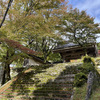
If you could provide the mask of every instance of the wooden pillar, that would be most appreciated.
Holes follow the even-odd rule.
[[[97,58],[98,54],[99,56],[97,46],[95,43],[94,47],[95,49],[95,55]]]
[[[64,64],[66,61],[66,57],[67,56],[63,55],[63,60]]]

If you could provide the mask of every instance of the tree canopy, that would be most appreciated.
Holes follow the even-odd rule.
[[[10,76],[10,64],[14,62],[12,61],[16,61],[18,60],[12,58],[16,58],[20,59],[22,57],[22,53],[20,52],[27,53],[27,51],[29,55],[29,53],[34,54],[33,49],[34,50],[41,52],[42,52],[45,62],[47,60],[47,56],[51,53],[52,48],[54,48],[54,46],[58,38],[60,39],[60,36],[57,34],[55,34],[56,29],[55,28],[56,25],[59,24],[60,20],[62,16],[65,12],[65,8],[67,7],[64,0],[13,0],[7,0],[5,1],[0,1],[0,7],[1,11],[0,16],[2,20],[0,20],[1,21],[0,32],[0,39],[1,43],[0,48],[5,49],[4,53],[3,51],[0,57],[4,71],[3,76],[3,80],[2,84],[3,84],[9,80],[11,79]],[[20,44],[17,42],[18,40],[20,43]],[[30,49],[26,48],[29,47]],[[32,48],[33,50],[31,50]],[[18,50],[22,50],[20,51]],[[12,2],[13,1],[13,4]],[[25,47],[26,46],[28,47]]]
[[[73,42],[81,46],[84,46],[89,43],[93,43],[96,42],[97,35],[100,31],[99,24],[98,24],[94,22],[94,18],[89,16],[89,15],[86,14],[86,11],[80,11],[77,9],[70,9],[70,11],[65,15],[64,16],[62,22],[61,26],[60,24],[61,29],[60,32],[62,32],[65,36],[66,37],[67,37],[70,42]]]

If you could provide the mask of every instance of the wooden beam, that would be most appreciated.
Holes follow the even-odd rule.
[[[64,56],[71,56],[69,55],[73,56],[83,54],[85,54],[85,52],[80,52],[76,53],[64,54]]]
[[[78,59],[82,57],[83,56],[74,56],[72,57],[66,57],[65,60],[70,59],[70,60],[74,59]]]
[[[61,52],[61,53],[65,51],[69,51],[78,50],[85,49],[94,48],[94,45],[90,45],[86,47],[74,46],[76,47],[68,47],[60,49],[56,49],[52,51],[54,52]]]

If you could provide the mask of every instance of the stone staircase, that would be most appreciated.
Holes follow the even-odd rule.
[[[39,100],[40,97],[40,100],[70,100],[73,94],[73,86],[74,76],[76,75],[72,74],[68,74],[70,75],[64,75],[57,78],[58,79],[48,81],[46,84],[42,84],[42,88],[39,89],[33,92],[34,96],[35,94],[34,100]],[[40,86],[41,87],[39,84],[38,88]]]
[[[9,85],[7,84],[1,88],[0,89],[0,100],[72,100],[73,94],[73,87],[74,77],[77,71],[76,67],[74,66],[69,66],[71,67],[66,66],[66,69],[61,72],[59,76],[58,75],[55,79],[51,79],[49,80],[45,83],[38,83],[41,81],[37,78],[34,78],[34,70],[33,73],[31,69],[31,71],[27,71],[24,73],[18,75],[15,79],[11,80],[11,82],[9,82]],[[5,87],[6,87],[4,91],[1,90]],[[38,78],[43,78],[42,76]]]

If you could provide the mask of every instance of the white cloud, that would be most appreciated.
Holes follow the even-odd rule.
[[[77,7],[81,9],[79,10],[92,10],[99,7],[100,5],[100,0],[84,0],[84,2],[81,2],[74,7]]]
[[[83,0],[81,1],[82,0],[78,1],[77,0],[76,4],[72,5],[75,7],[73,8],[77,8],[81,11],[82,10],[86,10],[86,11],[90,16],[95,17],[95,23],[100,23],[100,0]],[[74,2],[73,0],[72,2]]]

